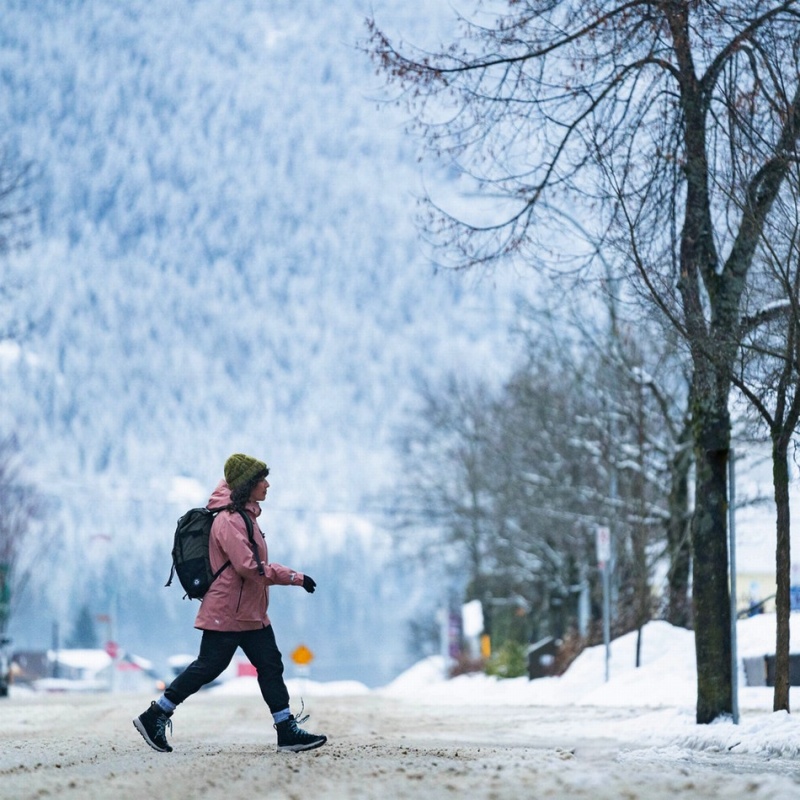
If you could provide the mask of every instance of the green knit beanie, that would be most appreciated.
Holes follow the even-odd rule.
[[[262,472],[267,473],[267,466],[264,462],[244,454],[238,453],[230,456],[227,460],[224,467],[224,477],[229,487],[233,490],[244,485],[253,478]]]

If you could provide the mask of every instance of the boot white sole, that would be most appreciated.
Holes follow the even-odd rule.
[[[307,744],[286,745],[277,747],[278,752],[300,752],[315,749],[324,745],[327,741],[327,737],[320,737],[320,740]]]

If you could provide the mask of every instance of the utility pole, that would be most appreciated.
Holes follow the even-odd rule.
[[[728,506],[729,520],[729,555],[730,591],[731,645],[732,716],[734,724],[739,724],[738,687],[737,621],[737,588],[735,518],[735,454],[732,447],[729,452],[729,502]]]
[[[603,599],[603,634],[605,649],[605,681],[609,682],[610,672],[610,569],[611,555],[610,528],[606,526],[597,526],[596,531],[596,544],[598,564],[602,575]]]

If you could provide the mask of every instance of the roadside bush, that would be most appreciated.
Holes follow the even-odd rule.
[[[504,678],[511,678],[527,676],[527,646],[518,642],[507,641],[493,654],[487,663],[485,670],[486,674]]]

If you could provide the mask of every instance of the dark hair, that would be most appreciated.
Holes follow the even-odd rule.
[[[256,484],[269,475],[269,468],[262,470],[244,484],[231,491],[231,500],[230,507],[234,510],[243,510],[248,501],[253,490]]]

